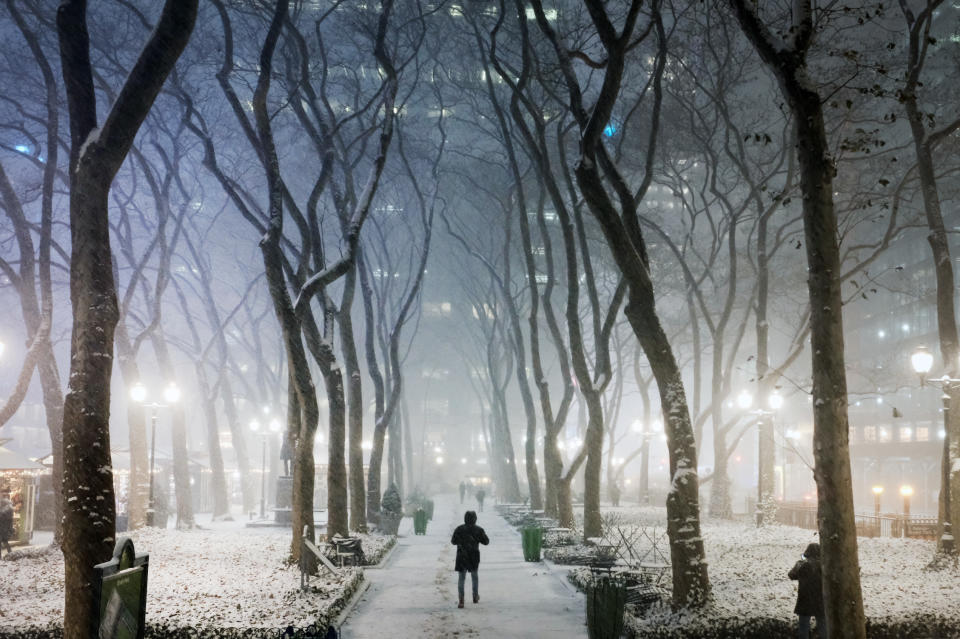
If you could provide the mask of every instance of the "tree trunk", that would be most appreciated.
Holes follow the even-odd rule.
[[[364,478],[362,442],[363,438],[363,411],[362,382],[351,316],[357,276],[356,262],[344,278],[344,291],[338,315],[340,330],[341,349],[343,353],[348,383],[347,393],[348,447],[349,471],[350,529],[354,531],[366,532],[366,491]]]
[[[603,435],[604,427],[602,402],[600,393],[591,391],[584,391],[584,398],[588,407],[588,422],[585,439],[585,445],[587,449],[587,456],[584,471],[584,538],[595,537],[600,537],[604,534],[600,509],[601,473],[603,457]]]
[[[849,432],[842,318],[841,277],[837,219],[833,202],[833,177],[835,169],[826,139],[821,98],[809,75],[804,61],[814,33],[812,6],[809,0],[795,2],[790,46],[786,47],[758,17],[755,7],[740,0],[730,0],[742,29],[777,79],[797,124],[797,148],[803,198],[803,218],[808,270],[813,383],[814,453],[825,611],[832,639],[862,639],[866,636],[860,579],[849,454]]]
[[[110,185],[172,67],[189,39],[197,12],[197,0],[167,0],[156,27],[129,74],[103,125],[97,130],[96,109],[89,52],[89,36],[86,26],[86,3],[82,0],[64,0],[56,12],[61,62],[69,107],[71,135],[70,187],[71,268],[70,277],[73,318],[69,388],[64,404],[63,547],[65,574],[64,639],[86,639],[97,634],[93,597],[94,565],[110,559],[115,537],[115,501],[112,480],[109,430],[110,384],[113,361],[113,340],[118,314],[109,235],[108,200]]]
[[[206,424],[207,445],[212,484],[213,502],[213,520],[221,520],[230,516],[230,507],[226,483],[223,457],[220,442],[219,426],[216,405],[213,397],[210,393],[210,389],[203,363],[198,363],[196,367],[197,373],[199,394]]]
[[[85,639],[96,634],[96,614],[93,610],[93,566],[110,558],[113,549],[115,530],[115,500],[112,480],[109,431],[110,381],[113,358],[113,333],[118,314],[111,264],[107,210],[108,180],[98,175],[95,167],[85,167],[83,174],[72,172],[71,199],[71,294],[73,310],[70,381],[64,407],[63,544],[65,583],[64,636],[69,639]]]
[[[910,27],[908,70],[904,89],[900,94],[911,128],[924,207],[929,233],[927,239],[931,249],[936,284],[937,318],[940,353],[946,373],[953,379],[960,373],[960,343],[954,299],[954,274],[948,238],[943,218],[934,165],[932,136],[942,137],[942,131],[931,134],[927,129],[927,116],[919,107],[917,93],[925,56],[926,41],[929,36],[932,5],[928,4],[914,19]],[[960,390],[953,386],[943,389],[951,398],[945,426],[948,441],[941,464],[949,469],[949,486],[941,486],[939,498],[939,515],[941,531],[948,515],[954,531],[960,516],[960,455]],[[943,550],[942,543],[938,541],[938,549]]]
[[[327,487],[327,508],[328,512],[326,533],[328,539],[337,534],[349,536],[348,515],[347,482],[345,458],[346,436],[346,409],[344,392],[343,377],[339,367],[325,366],[321,362],[321,369],[326,387],[329,409]]]
[[[654,302],[650,298],[639,301],[632,288],[625,313],[646,354],[658,386],[669,455],[671,484],[667,496],[667,523],[674,588],[673,605],[700,607],[710,598],[710,588],[702,538],[700,532],[697,459],[694,437],[680,372],[665,334],[654,309]],[[643,288],[644,297],[652,296],[652,290]]]

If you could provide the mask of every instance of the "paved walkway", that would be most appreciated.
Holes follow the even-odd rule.
[[[478,513],[478,524],[485,529],[491,541],[490,546],[482,546],[479,576],[480,604],[471,604],[469,574],[466,583],[466,602],[464,610],[457,609],[457,573],[453,571],[456,548],[449,543],[453,528],[462,521],[463,512],[476,503],[461,506],[456,499],[448,496],[436,499],[434,519],[428,526],[426,536],[414,536],[410,518],[403,519],[397,546],[383,569],[366,569],[365,575],[372,584],[343,625],[341,636],[345,639],[383,639],[387,637],[413,637],[435,639],[455,637],[502,638],[554,637],[562,639],[586,637],[585,600],[565,581],[567,572],[557,567],[551,571],[542,563],[523,562],[520,535],[500,517],[487,502],[485,512]]]

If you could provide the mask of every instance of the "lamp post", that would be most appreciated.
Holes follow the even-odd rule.
[[[261,423],[255,418],[248,424],[252,433],[261,435],[262,449],[261,483],[260,508],[260,520],[265,519],[266,473],[267,439],[270,433],[275,433],[280,431],[281,427],[279,420],[276,418],[271,419],[267,428],[261,430]],[[265,408],[264,413],[269,414],[269,409]]]
[[[179,387],[173,382],[168,383],[163,392],[164,404],[146,401],[149,394],[147,388],[140,382],[136,382],[130,390],[130,396],[133,401],[151,409],[151,442],[149,488],[147,519],[146,526],[155,526],[154,518],[155,514],[154,491],[155,458],[156,430],[159,408],[165,408],[180,401],[181,393]]]
[[[757,502],[755,514],[757,527],[762,527],[764,519],[764,506],[771,496],[769,492],[764,492],[765,480],[765,475],[770,473],[772,469],[766,468],[765,460],[766,456],[766,446],[773,442],[765,441],[764,432],[765,419],[770,416],[771,420],[775,414],[782,406],[784,401],[782,395],[774,391],[767,398],[769,410],[761,408],[751,411],[757,418],[758,444],[758,477]],[[749,409],[753,402],[753,396],[747,391],[742,391],[737,398],[737,405],[744,410]]]
[[[903,498],[903,521],[902,534],[903,538],[908,536],[908,529],[910,514],[910,498],[914,492],[912,487],[908,485],[905,485],[900,487],[900,493]]]
[[[883,486],[879,485],[872,486],[872,491],[874,495],[874,512],[879,524],[879,520],[881,508],[881,497],[884,490]]]
[[[925,381],[931,381],[939,384],[942,391],[941,399],[942,403],[944,431],[941,467],[941,487],[943,507],[943,528],[939,544],[939,548],[942,552],[953,553],[955,549],[952,533],[951,508],[950,473],[951,464],[950,455],[950,431],[949,426],[950,392],[953,384],[960,381],[945,374],[941,379],[925,380],[925,375],[929,373],[932,368],[934,357],[924,346],[917,348],[911,356],[911,364],[915,372],[920,376],[921,386],[925,385]]]

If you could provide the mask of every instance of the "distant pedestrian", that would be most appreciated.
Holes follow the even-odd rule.
[[[464,481],[461,481],[459,485],[459,489],[460,503],[463,504],[464,499],[466,491],[466,485]]]
[[[798,581],[798,593],[795,611],[799,618],[797,635],[799,639],[810,639],[810,617],[816,617],[816,627],[820,639],[827,639],[828,635],[823,601],[820,556],[820,547],[818,543],[811,543],[807,547],[801,558],[788,573],[789,579]]]
[[[13,527],[14,511],[13,504],[10,498],[10,494],[9,490],[4,490],[0,495],[0,557],[4,547],[8,553],[12,550],[8,540],[13,537]]]
[[[480,559],[479,544],[488,545],[489,539],[483,529],[476,525],[477,515],[475,511],[467,511],[464,516],[464,523],[455,529],[450,542],[457,546],[455,569],[459,574],[458,585],[458,608],[464,608],[464,585],[467,571],[471,575],[473,603],[479,603],[478,584],[478,571]]]
[[[481,488],[476,490],[475,496],[478,503],[479,509],[483,513],[483,506],[485,495],[485,491]]]

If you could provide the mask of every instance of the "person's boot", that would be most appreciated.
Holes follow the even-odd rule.
[[[475,604],[479,603],[479,596],[478,594],[474,594],[473,597],[473,603]]]
[[[459,597],[458,608],[464,608],[464,600],[463,596],[461,596]]]

